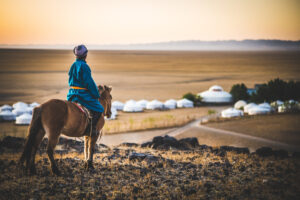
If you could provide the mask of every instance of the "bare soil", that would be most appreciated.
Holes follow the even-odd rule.
[[[272,114],[268,115],[246,116],[241,118],[229,119],[219,119],[213,120],[205,124],[207,126],[236,132],[269,139],[286,143],[300,146],[300,113],[290,113],[288,114]]]

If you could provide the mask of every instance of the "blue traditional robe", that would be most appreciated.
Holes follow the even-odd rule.
[[[84,60],[82,60],[76,59],[76,60],[72,65],[69,71],[69,86],[74,86],[82,88],[86,88],[88,90],[80,89],[74,89],[70,88],[67,96],[67,100],[70,101],[78,102],[82,105],[86,107],[87,109],[92,110],[98,112],[104,112],[104,108],[103,107],[98,100],[100,96],[98,89],[91,75],[91,71],[89,66],[88,66]]]

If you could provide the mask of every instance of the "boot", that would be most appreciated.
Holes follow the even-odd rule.
[[[96,128],[97,130],[97,123],[100,118],[102,113],[93,111],[91,111],[92,116],[91,125],[92,129],[91,131],[91,135],[92,137],[97,135],[98,134]]]

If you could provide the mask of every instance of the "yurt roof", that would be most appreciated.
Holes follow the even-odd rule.
[[[135,100],[131,99],[127,101],[126,100],[125,104],[131,103],[135,104],[137,102]]]
[[[35,102],[32,103],[28,106],[32,107],[36,107],[40,105],[39,103]]]
[[[164,104],[176,104],[177,102],[177,101],[173,99],[170,99],[166,101],[165,100]]]
[[[1,111],[0,114],[0,116],[15,116],[16,114],[8,110],[4,110],[6,111]]]
[[[241,100],[237,101],[234,105],[234,108],[238,109],[245,106],[246,104],[247,106],[247,102],[243,100]]]
[[[216,92],[217,91],[213,91],[207,90],[209,91],[205,91],[198,94],[200,96],[204,98],[232,98],[232,95],[229,93],[224,91],[220,91]]]
[[[12,106],[6,104],[0,107],[0,111],[8,110],[12,110]]]
[[[13,104],[13,108],[15,109],[20,108],[24,108],[28,107],[28,104],[27,104],[23,102],[15,102],[17,103]]]
[[[217,85],[214,85],[210,87],[208,91],[215,92],[220,92],[224,91],[222,87]]]
[[[185,98],[182,99],[177,101],[178,102],[185,104],[191,104],[192,103],[193,105],[193,102]]]
[[[143,108],[134,101],[127,101],[127,102],[124,106],[123,111],[128,112],[139,112],[143,111]]]
[[[163,103],[157,100],[153,100],[149,102],[148,103],[148,104],[153,105],[162,105]]]

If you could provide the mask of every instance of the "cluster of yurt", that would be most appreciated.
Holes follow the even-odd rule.
[[[245,113],[249,115],[259,115],[268,114],[276,111],[280,113],[285,112],[296,110],[300,110],[300,106],[299,102],[292,100],[291,100],[284,102],[279,100],[275,101],[270,104],[266,102],[260,104],[252,103],[247,103],[247,102],[243,100],[239,100],[234,104],[234,108],[230,108],[222,111],[221,116],[225,118],[243,116],[244,114]]]
[[[202,102],[207,103],[220,104],[224,104],[231,103],[232,101],[232,95],[229,93],[225,91],[224,91],[222,87],[217,85],[216,85],[209,87],[209,90],[199,93],[197,94],[202,98]]]
[[[17,102],[11,106],[9,105],[4,105],[0,107],[0,117],[1,121],[15,121],[16,124],[25,125],[26,125],[30,124],[32,117],[32,113],[33,109],[37,106],[39,106],[39,104],[35,102],[31,104],[29,104],[22,102]]]
[[[300,105],[298,101],[292,100],[290,100],[285,102],[279,101],[279,104],[278,101],[274,102],[271,104],[273,108],[274,107],[279,113],[289,112],[298,111],[300,110]]]
[[[119,101],[114,101],[112,104],[112,108],[114,108],[119,111],[128,112],[142,112],[146,109],[147,110],[166,110],[180,108],[190,108],[194,107],[194,106],[193,102],[187,99],[182,99],[177,101],[173,99],[170,99],[164,102],[157,100],[148,101],[143,99],[144,100],[137,101],[133,100],[129,100],[124,103],[123,103]]]

